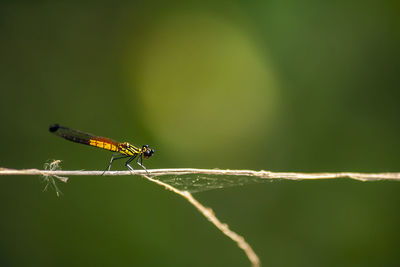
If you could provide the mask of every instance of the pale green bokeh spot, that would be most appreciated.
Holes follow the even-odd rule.
[[[157,133],[163,147],[182,159],[189,149],[197,158],[219,156],[217,151],[224,151],[225,157],[242,149],[245,143],[256,142],[257,137],[253,140],[242,140],[247,136],[257,135],[260,131],[265,135],[268,131],[269,123],[276,107],[276,85],[265,55],[260,52],[259,45],[245,29],[226,20],[211,15],[187,14],[164,18],[155,23],[152,30],[142,45],[141,57],[135,68],[136,85],[140,92],[141,101],[145,109],[144,116],[153,131]]]

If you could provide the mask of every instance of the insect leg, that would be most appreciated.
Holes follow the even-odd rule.
[[[134,170],[129,163],[134,160],[137,156],[137,154],[133,156],[132,156],[126,161],[125,165],[132,171]]]
[[[122,159],[130,156],[126,155],[122,155],[118,153],[119,154],[113,154],[110,161],[108,166],[106,170],[104,171],[102,175],[104,175],[105,172],[110,170],[112,164],[114,160]]]
[[[142,163],[143,161],[143,154],[141,154],[139,158],[137,160],[137,164],[143,168],[146,172],[149,176],[150,174]]]

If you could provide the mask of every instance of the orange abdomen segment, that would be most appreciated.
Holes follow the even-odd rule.
[[[103,141],[99,140],[91,139],[89,145],[92,146],[100,148],[111,151],[118,152],[118,148],[115,143],[107,142],[108,141]]]

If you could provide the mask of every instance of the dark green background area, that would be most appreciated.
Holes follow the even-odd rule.
[[[399,172],[400,130],[400,30],[400,6],[398,1],[271,1],[163,2],[159,1],[70,3],[3,1],[0,5],[0,89],[1,148],[0,166],[10,168],[41,168],[48,159],[62,159],[62,169],[104,170],[111,153],[65,141],[47,132],[49,124],[57,122],[70,127],[138,145],[149,144],[157,151],[146,163],[147,168],[218,168],[314,172],[322,171]],[[139,177],[71,177],[68,183],[59,185],[64,195],[58,199],[53,191],[41,192],[44,187],[39,177],[0,177],[0,266],[249,266],[242,251],[209,223],[190,205],[181,198]],[[399,266],[400,184],[393,182],[360,182],[347,180],[298,182],[282,181],[202,192],[195,195],[202,203],[212,208],[220,219],[247,239],[265,266]],[[124,169],[122,162],[116,162],[112,169]]]

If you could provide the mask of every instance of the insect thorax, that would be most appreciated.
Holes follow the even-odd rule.
[[[118,152],[122,154],[127,155],[134,156],[134,155],[142,153],[141,149],[134,146],[127,142],[123,142],[125,143],[119,143],[118,146]]]

